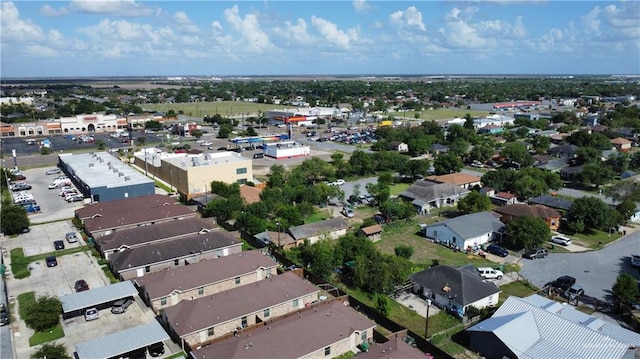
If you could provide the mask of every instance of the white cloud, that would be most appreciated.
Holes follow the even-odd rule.
[[[289,21],[284,21],[284,27],[276,27],[272,29],[274,35],[281,39],[283,45],[288,47],[295,46],[309,46],[317,42],[308,32],[308,23],[303,19],[299,17],[294,25]]]
[[[194,34],[199,32],[199,27],[193,23],[185,12],[179,11],[174,14],[173,18],[174,22],[173,23],[177,29],[184,33]]]
[[[389,17],[389,22],[399,28],[416,28],[422,31],[426,31],[426,27],[422,19],[422,13],[413,6],[410,6],[404,11],[399,10],[391,14]]]
[[[618,28],[640,27],[640,4],[636,1],[629,1],[627,2],[621,2],[621,7],[614,5],[610,5],[605,7],[602,12],[604,18],[608,25]]]
[[[70,4],[69,8],[79,12],[95,14],[115,15],[125,17],[135,17],[152,15],[154,10],[142,4],[138,3],[134,0],[75,0]]]
[[[241,34],[242,38],[242,48],[247,51],[253,53],[261,53],[272,47],[269,37],[261,28],[257,16],[254,14],[247,14],[243,19],[239,14],[239,9],[237,5],[234,5],[233,7],[224,11],[225,18],[232,28]]]
[[[43,41],[45,37],[43,30],[29,19],[23,19],[21,18],[18,10],[13,2],[2,2],[0,7],[2,14],[0,17],[0,32],[2,35],[2,43],[30,43]]]
[[[354,29],[350,29],[346,31],[340,30],[337,25],[325,19],[314,16],[312,16],[311,23],[321,35],[326,43],[336,46],[343,49],[349,49],[352,42],[356,42],[359,36],[358,31]]]
[[[66,7],[61,7],[57,9],[56,9],[49,5],[44,5],[44,6],[40,8],[40,13],[45,16],[50,17],[58,17],[66,15],[69,13],[69,9]]]
[[[26,56],[32,57],[45,58],[53,58],[61,56],[60,52],[50,47],[45,46],[38,44],[31,44],[24,47],[23,50]]]
[[[365,0],[354,0],[352,3],[355,11],[358,13],[366,12],[367,11],[371,9],[373,7]]]

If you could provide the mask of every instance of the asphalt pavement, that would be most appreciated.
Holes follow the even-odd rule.
[[[563,275],[568,275],[576,278],[576,283],[584,288],[586,295],[608,302],[612,302],[611,289],[620,273],[628,273],[640,281],[640,271],[636,268],[630,266],[629,256],[633,253],[640,253],[640,231],[635,231],[597,251],[593,251],[566,253],[550,253],[546,258],[533,260],[521,259],[523,266],[519,274],[533,284],[541,288],[547,283]]]

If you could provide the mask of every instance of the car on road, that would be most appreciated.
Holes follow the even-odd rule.
[[[49,170],[48,169],[45,173],[46,175],[50,175],[62,173],[60,172],[62,171],[58,168],[54,168]]]
[[[545,285],[545,287],[551,286],[549,287],[555,288],[562,291],[565,291],[571,287],[576,283],[576,279],[572,276],[564,275]]]
[[[506,249],[498,245],[494,244],[490,244],[486,249],[486,252],[502,257],[507,257],[509,253]]]
[[[345,184],[346,183],[344,179],[339,179],[334,182],[334,183],[339,186],[341,186]]]
[[[212,146],[213,144],[212,142],[206,141],[208,142],[204,142],[203,141],[202,146]]]
[[[120,314],[125,313],[128,308],[133,302],[133,298],[125,298],[117,301],[113,303],[111,310],[111,313],[116,314]]]
[[[571,244],[571,239],[565,236],[559,235],[555,235],[551,238],[551,242],[565,246],[567,246]]]
[[[66,232],[65,239],[70,243],[74,243],[78,241],[77,237],[75,232],[68,232],[67,234]]]
[[[147,349],[148,349],[149,355],[153,357],[157,357],[163,355],[165,352],[164,344],[161,342],[160,342],[149,345]]]
[[[63,241],[61,240],[57,240],[53,242],[54,247],[56,250],[60,250],[65,249],[65,246]]]
[[[482,268],[477,268],[478,273],[484,278],[487,279],[500,279],[505,275],[502,271],[488,267],[480,267]]]
[[[9,324],[10,320],[10,316],[5,304],[1,303],[0,304],[0,326],[6,325]]]
[[[85,291],[90,289],[88,283],[83,279],[81,279],[76,281],[74,287],[76,292],[80,292]]]
[[[47,267],[53,267],[57,266],[58,263],[56,257],[54,256],[50,256],[45,259]]]
[[[548,250],[544,248],[537,248],[526,251],[523,255],[523,258],[531,259],[532,260],[540,258],[545,258],[548,254]]]
[[[569,300],[573,300],[583,295],[584,295],[584,290],[581,286],[577,285],[574,284],[564,292],[563,296]]]
[[[95,320],[99,318],[99,314],[98,310],[94,307],[95,308],[89,308],[85,310],[84,316],[86,321],[88,321]]]

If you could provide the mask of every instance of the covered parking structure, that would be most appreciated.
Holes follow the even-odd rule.
[[[131,281],[126,281],[113,284],[63,296],[59,298],[61,302],[63,311],[62,315],[64,319],[80,316],[84,314],[84,309],[94,307],[100,310],[111,306],[113,302],[123,298],[131,297],[139,293]]]
[[[169,340],[169,335],[157,321],[154,320],[149,323],[111,334],[80,343],[75,345],[76,350],[75,357],[79,359],[117,358],[126,356],[132,352],[146,350],[146,347],[152,344]]]

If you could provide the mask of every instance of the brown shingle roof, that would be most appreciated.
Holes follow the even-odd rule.
[[[252,250],[214,259],[204,260],[194,264],[172,268],[133,279],[135,282],[146,291],[148,296],[151,300],[166,296],[174,291],[183,292],[240,276],[256,271],[260,268],[270,268],[277,267],[279,264],[269,257],[256,250]],[[277,271],[273,270],[271,274],[275,275]]]
[[[620,137],[612,139],[609,141],[613,144],[623,145],[627,144],[631,144],[632,142],[624,138]]]
[[[225,292],[188,301],[182,301],[173,306],[165,308],[165,314],[168,322],[172,329],[181,337],[187,334],[196,332],[212,326],[227,322],[245,315],[276,306],[313,293],[319,293],[320,289],[311,283],[299,277],[292,272],[289,271],[277,276],[273,276],[268,279],[249,284],[239,286]],[[299,306],[303,309],[305,304],[300,301]]]
[[[481,180],[481,177],[467,174],[458,172],[459,173],[453,173],[439,176],[435,175],[429,176],[426,178],[429,180],[435,181],[443,183],[450,183],[458,186],[482,181]]]
[[[361,228],[361,230],[366,236],[371,235],[383,232],[383,228],[378,224],[370,226]]]
[[[89,205],[94,211],[83,211],[82,216],[94,212],[87,217],[83,217],[85,227],[88,233],[122,227],[133,226],[158,221],[194,217],[195,213],[189,208],[165,196],[161,196],[166,200],[160,203],[153,203],[149,206],[145,206],[139,202],[120,202],[126,200],[120,200],[103,203],[101,207],[96,206],[100,204]],[[115,202],[119,202],[118,206],[110,206]],[[143,197],[130,198],[133,200]],[[75,211],[77,213],[86,208]]]
[[[172,240],[157,242],[144,246],[134,248],[111,254],[110,259],[111,267],[117,272],[142,267],[156,263],[170,261],[175,259],[189,256],[195,253],[204,252],[209,252],[214,250],[232,246],[241,245],[241,241],[235,238],[232,234],[222,231],[215,231],[202,234],[197,234]]]
[[[358,359],[388,359],[392,358],[413,359],[423,359],[427,358],[424,353],[418,349],[411,346],[405,342],[398,336],[392,337],[389,341],[382,343],[373,343],[368,350],[369,351],[358,353]]]
[[[147,209],[167,205],[165,204],[181,205],[177,201],[165,195],[153,194],[155,195],[142,196],[117,200],[106,202],[93,203],[76,210],[75,215],[80,219],[90,218],[97,214],[101,214],[125,211],[128,212],[139,211],[143,211]]]
[[[538,218],[546,219],[549,218],[557,218],[561,217],[559,212],[552,208],[540,205],[513,204],[494,209],[494,211],[501,214],[505,214],[513,216],[518,217],[526,215]]]
[[[256,203],[261,201],[260,195],[263,189],[255,187],[246,185],[242,185],[241,187],[240,185],[240,194],[244,201],[248,204]]]
[[[500,197],[498,198],[508,199],[514,198],[518,196],[514,194],[509,192],[500,192],[494,195],[496,196],[493,197]]]
[[[232,337],[194,351],[191,353],[195,359],[223,358],[228,359],[253,358],[299,358],[322,349],[350,336],[356,331],[361,332],[376,327],[375,323],[350,307],[344,305],[339,301],[325,302],[303,311],[298,315],[292,315],[283,319],[276,320],[268,325],[251,331],[238,337]],[[333,357],[341,353],[331,353]]]
[[[152,225],[123,229],[116,231],[111,234],[96,239],[97,244],[103,252],[116,249],[122,246],[132,247],[157,241],[171,239],[191,234],[195,234],[204,229],[212,230],[218,227],[210,220],[195,217],[193,218],[188,218],[178,221],[170,221],[158,223]]]

